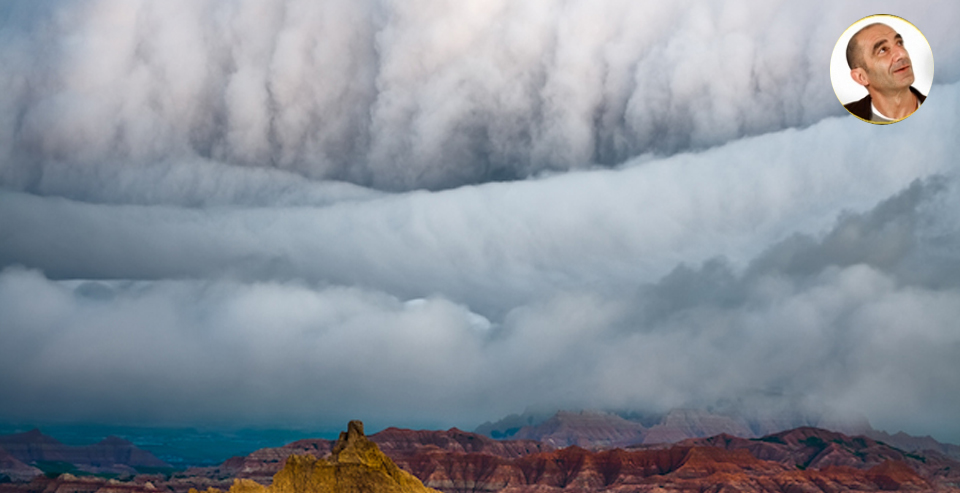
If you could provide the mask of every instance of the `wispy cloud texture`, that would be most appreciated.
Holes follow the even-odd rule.
[[[868,416],[876,425],[960,441],[955,411],[960,405],[960,188],[956,168],[960,84],[951,21],[960,17],[952,2],[900,12],[928,35],[938,63],[936,82],[923,109],[892,127],[869,126],[843,113],[827,80],[829,53],[845,26],[879,6],[844,2],[832,17],[807,4],[735,2],[646,5],[635,2],[330,2],[13,2],[0,8],[0,57],[10,68],[0,77],[0,232],[0,395],[0,418],[113,420],[137,422],[304,423],[360,418],[385,425],[471,425],[531,406],[660,409],[766,395]]]

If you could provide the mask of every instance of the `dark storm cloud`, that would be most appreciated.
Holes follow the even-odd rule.
[[[938,84],[958,80],[960,73],[952,20],[960,17],[955,1],[906,5],[901,2],[675,2],[664,4],[618,0],[561,2],[557,0],[448,2],[260,0],[237,2],[211,0],[147,1],[82,0],[58,2],[6,1],[0,22],[0,186],[95,201],[196,203],[176,191],[176,162],[208,160],[228,165],[278,168],[312,178],[337,179],[388,190],[436,188],[534,175],[538,172],[613,165],[645,153],[664,154],[713,146],[745,136],[811,124],[827,116],[842,114],[825,73],[834,41],[854,19],[881,11],[897,12],[920,26],[936,51]],[[133,172],[160,178],[161,189],[137,194],[152,180],[123,179]],[[208,186],[222,178],[222,169],[208,168],[196,187]]]
[[[567,174],[546,179],[464,188],[442,192],[370,197],[318,207],[228,207],[192,208],[87,204],[14,193],[0,193],[4,214],[0,219],[6,241],[0,243],[0,265],[18,264],[41,269],[51,277],[162,279],[167,278],[233,276],[242,279],[291,279],[368,286],[408,298],[441,293],[488,314],[502,313],[507,307],[554,292],[589,285],[612,291],[657,279],[681,262],[699,262],[722,254],[741,266],[768,245],[795,232],[817,232],[828,226],[842,207],[862,209],[909,184],[915,178],[949,171],[957,146],[946,123],[958,109],[956,85],[938,86],[940,102],[902,124],[896,147],[862,147],[872,129],[847,119],[828,119],[802,132],[788,131],[736,142],[710,151],[627,165],[621,169]],[[258,193],[267,198],[276,192],[268,180]],[[913,149],[924,146],[925,159],[915,159]],[[824,146],[837,133],[848,137]],[[291,199],[284,193],[278,193],[279,204]]]

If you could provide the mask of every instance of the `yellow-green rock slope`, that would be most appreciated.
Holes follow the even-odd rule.
[[[420,480],[399,468],[385,455],[380,451],[376,444],[366,438],[361,421],[350,421],[347,432],[342,432],[330,455],[321,459],[308,455],[295,455],[288,458],[284,468],[274,476],[272,486],[264,486],[251,480],[236,479],[228,493],[367,493],[371,492],[394,493],[440,493],[424,486]],[[204,493],[224,493],[214,488],[210,488]],[[198,493],[194,488],[189,493]]]

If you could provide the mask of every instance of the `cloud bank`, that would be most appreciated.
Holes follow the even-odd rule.
[[[617,169],[570,173],[537,180],[364,198],[316,206],[212,206],[203,208],[94,204],[7,191],[0,193],[0,266],[0,315],[5,337],[0,393],[19,396],[2,408],[7,417],[55,418],[66,407],[74,417],[126,420],[300,423],[362,416],[373,423],[469,426],[528,406],[668,408],[770,392],[870,417],[878,425],[956,439],[960,434],[953,417],[960,386],[956,365],[960,335],[954,328],[960,302],[960,196],[954,162],[960,85],[936,86],[940,101],[896,126],[898,139],[866,147],[878,130],[851,118],[829,118],[810,127],[741,140],[704,152],[628,163]]]
[[[186,161],[282,170],[309,178],[345,181],[384,190],[441,189],[467,184],[523,178],[544,172],[611,166],[644,154],[667,155],[686,150],[708,148],[746,136],[811,125],[825,117],[843,115],[830,86],[827,68],[834,42],[852,21],[877,12],[895,12],[919,25],[933,46],[937,63],[936,84],[960,80],[959,53],[952,27],[960,8],[948,1],[909,5],[898,2],[673,2],[668,5],[620,0],[588,1],[533,0],[519,4],[505,0],[437,1],[307,0],[49,1],[6,1],[0,12],[0,185],[7,188],[94,201],[152,203],[184,200],[177,188],[197,173],[177,164]],[[131,174],[148,176],[172,193],[139,191]],[[224,171],[213,166],[198,183],[219,181]]]
[[[6,416],[55,419],[66,406],[73,418],[128,420],[132,417],[166,422],[315,423],[361,416],[377,424],[474,423],[527,406],[578,406],[661,409],[773,392],[851,413],[864,412],[877,424],[935,433],[942,439],[957,437],[955,414],[960,387],[955,369],[960,340],[954,324],[960,315],[960,231],[950,215],[960,203],[956,182],[933,179],[916,183],[865,213],[844,215],[824,237],[791,236],[766,250],[740,272],[720,258],[695,266],[681,265],[659,280],[611,296],[582,286],[509,308],[502,317],[490,319],[444,297],[404,300],[375,289],[275,281],[246,283],[234,280],[52,281],[36,270],[9,268],[0,273],[0,310],[5,331],[0,392],[17,397],[3,405]]]
[[[829,87],[827,64],[835,39],[851,21],[880,9],[877,3],[845,3],[838,7],[728,1],[646,5],[630,2],[338,2],[50,2],[0,5],[0,354],[0,419],[312,426],[362,417],[374,426],[470,426],[530,407],[663,409],[772,395],[808,406],[865,414],[876,426],[959,441],[960,370],[960,177],[957,173],[960,91],[954,3],[892,8],[924,30],[937,56],[937,80],[923,109],[895,126],[868,126],[844,113]]]

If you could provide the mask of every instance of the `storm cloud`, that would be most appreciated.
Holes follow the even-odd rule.
[[[149,183],[175,189],[200,172],[179,165],[186,161],[286,170],[309,178],[345,181],[384,190],[439,189],[489,181],[519,179],[546,172],[616,165],[641,154],[667,155],[686,150],[707,148],[746,136],[810,125],[825,117],[842,115],[825,70],[836,39],[853,20],[879,11],[896,12],[920,26],[936,51],[936,84],[960,79],[960,53],[951,28],[960,11],[953,1],[904,6],[901,2],[674,2],[663,4],[619,0],[591,1],[365,1],[347,0],[145,1],[6,1],[0,12],[0,182],[7,188],[95,201],[154,202],[184,200],[180,192],[142,191],[143,175]],[[208,166],[197,186],[222,179],[222,169]]]
[[[868,417],[875,426],[960,441],[960,329],[960,142],[960,73],[954,3],[889,8],[925,31],[938,63],[934,87],[921,110],[896,126],[870,126],[844,113],[829,86],[827,63],[835,40],[850,22],[881,9],[875,2],[823,6],[729,1],[646,5],[635,2],[328,2],[7,2],[0,10],[0,110],[0,371],[0,419],[306,426],[362,418],[376,426],[471,426],[531,407],[660,410],[772,395],[809,407]]]

